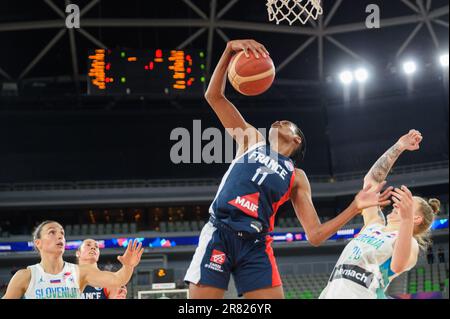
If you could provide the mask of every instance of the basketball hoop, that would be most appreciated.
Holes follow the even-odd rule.
[[[317,20],[318,16],[323,14],[323,10],[321,4],[321,0],[267,0],[267,5],[269,17],[270,22],[275,20],[277,24],[285,20],[289,22],[290,25],[299,20],[303,25],[310,19]]]

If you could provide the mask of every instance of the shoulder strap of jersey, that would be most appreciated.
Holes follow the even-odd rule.
[[[25,292],[25,296],[30,295],[32,295],[32,291],[35,285],[36,278],[37,278],[39,274],[38,275],[39,270],[38,269],[37,264],[26,267],[30,270],[30,281],[26,291]]]

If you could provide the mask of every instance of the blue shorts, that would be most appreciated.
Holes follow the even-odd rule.
[[[260,289],[281,286],[281,281],[280,277],[271,245],[273,239],[269,236],[265,236],[251,239],[238,237],[235,233],[225,230],[220,227],[216,227],[209,221],[204,227],[200,236],[199,243],[189,268],[185,277],[185,281],[190,283],[203,285],[217,288],[227,290],[231,273],[233,276],[239,297],[246,293]]]

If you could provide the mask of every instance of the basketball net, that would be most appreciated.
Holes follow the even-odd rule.
[[[310,19],[317,20],[318,16],[323,14],[323,11],[320,0],[267,0],[267,5],[269,16],[269,21],[276,21],[277,24],[285,20],[289,22],[290,25],[299,20],[303,25]]]

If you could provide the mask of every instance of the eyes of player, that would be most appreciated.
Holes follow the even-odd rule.
[[[97,249],[99,248],[98,243],[92,244],[89,242],[87,243],[86,244],[86,245],[89,249],[92,245],[93,246]]]
[[[50,229],[49,231],[48,229],[48,234],[53,235],[54,235],[58,232],[54,229]],[[64,230],[61,230],[60,232],[63,237],[65,234]]]

